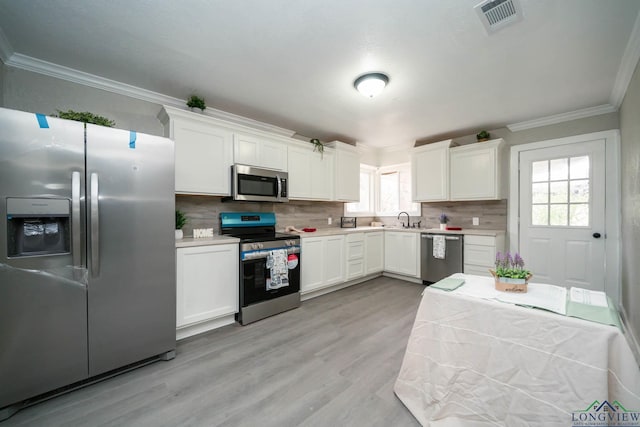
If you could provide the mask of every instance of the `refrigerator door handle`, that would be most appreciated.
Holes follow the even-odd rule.
[[[98,177],[97,173],[91,173],[90,194],[91,199],[90,203],[91,223],[90,227],[91,239],[91,273],[93,277],[99,276],[100,272],[99,241],[99,209],[98,200],[99,196]]]
[[[72,182],[71,218],[72,222],[71,230],[72,236],[72,261],[74,267],[81,267],[82,258],[80,253],[81,249],[80,214],[80,188],[81,184],[80,179],[80,172],[74,171],[71,178]]]

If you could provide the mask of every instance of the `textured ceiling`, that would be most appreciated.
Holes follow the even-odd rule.
[[[14,52],[182,99],[194,92],[204,97],[209,106],[296,131],[302,135],[326,140],[341,139],[376,146],[392,146],[443,135],[473,133],[477,130],[607,104],[610,99],[623,54],[640,9],[639,0],[520,0],[525,19],[492,35],[487,35],[473,8],[480,0],[377,0],[357,1],[331,0],[183,0],[0,0],[0,27]],[[367,71],[383,71],[390,76],[390,84],[380,96],[368,100],[353,89],[354,78]]]

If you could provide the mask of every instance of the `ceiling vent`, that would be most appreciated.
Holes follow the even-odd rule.
[[[522,18],[522,12],[519,4],[517,0],[486,0],[474,7],[484,27],[488,34],[491,34],[513,23],[520,21]]]

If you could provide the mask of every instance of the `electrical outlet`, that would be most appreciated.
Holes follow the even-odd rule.
[[[479,217],[473,217],[472,219],[472,223],[474,226],[478,226],[479,224]]]
[[[332,225],[332,217],[328,217],[327,221],[328,225]]]

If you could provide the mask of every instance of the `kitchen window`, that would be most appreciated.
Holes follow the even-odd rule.
[[[360,173],[360,202],[345,203],[344,208],[345,216],[358,216],[362,217],[379,216],[397,216],[399,212],[404,211],[408,212],[410,216],[421,216],[421,204],[411,202],[411,178],[410,163],[377,168],[367,165],[361,164]]]

